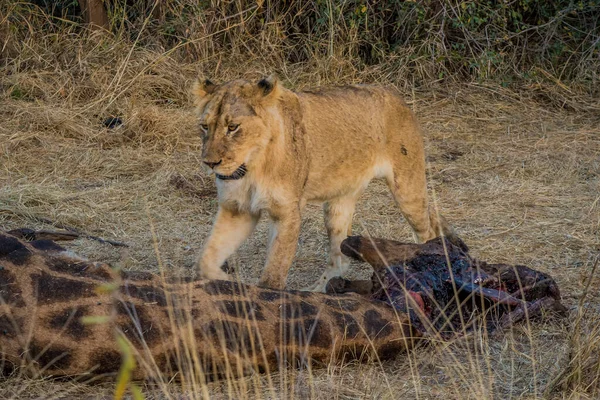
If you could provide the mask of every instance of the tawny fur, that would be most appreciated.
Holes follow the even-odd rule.
[[[138,365],[133,377],[161,379],[176,376],[237,376],[250,371],[274,371],[290,362],[331,361],[373,353],[383,358],[394,356],[411,345],[413,333],[407,316],[380,302],[373,302],[353,294],[335,296],[316,293],[264,289],[226,281],[197,281],[170,283],[151,273],[118,273],[105,264],[92,263],[69,254],[51,241],[25,243],[13,236],[0,232],[0,374],[21,365],[27,373],[57,376],[115,374],[122,363],[115,336],[122,335],[130,343]],[[81,319],[87,316],[108,317],[103,323],[83,324]],[[98,292],[96,287],[114,282],[114,293]]]
[[[194,91],[204,145],[202,158],[217,174],[219,208],[211,234],[198,261],[201,274],[208,279],[227,279],[228,275],[219,268],[252,232],[262,212],[266,212],[271,219],[271,232],[266,263],[259,285],[283,289],[296,248],[303,208],[307,202],[324,203],[325,222],[330,244],[329,267],[311,289],[323,292],[329,279],[344,273],[350,263],[340,250],[341,241],[349,235],[356,201],[373,178],[384,178],[400,208],[419,240],[424,242],[440,235],[455,237],[452,228],[428,206],[423,139],[419,126],[413,114],[394,89],[371,86],[353,86],[296,92],[286,89],[275,79],[269,78],[256,83],[241,80],[215,85],[207,81],[196,85]],[[224,180],[218,177],[232,175],[243,164],[248,171],[242,179]]]

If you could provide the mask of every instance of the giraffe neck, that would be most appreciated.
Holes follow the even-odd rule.
[[[136,378],[152,378],[187,373],[215,376],[240,375],[250,370],[269,371],[293,362],[325,362],[375,353],[381,358],[391,357],[411,346],[418,333],[413,331],[408,317],[381,302],[374,302],[355,294],[331,295],[308,292],[270,290],[228,281],[166,282],[151,273],[117,273],[107,265],[90,262],[70,254],[53,242],[41,241],[27,243],[0,231],[0,351],[4,367],[23,365],[31,373],[57,376],[87,374],[115,374],[120,367],[121,359],[114,335],[123,335],[134,350],[137,360]],[[93,317],[104,323],[84,324],[81,317]]]

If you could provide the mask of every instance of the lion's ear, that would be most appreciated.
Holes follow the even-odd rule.
[[[263,96],[267,96],[275,94],[279,91],[279,85],[280,87],[279,79],[275,75],[271,75],[267,77],[260,80],[257,84],[259,94]]]
[[[197,100],[201,100],[205,96],[213,93],[217,86],[217,85],[207,79],[203,80],[201,79],[197,79],[192,89],[192,93]]]

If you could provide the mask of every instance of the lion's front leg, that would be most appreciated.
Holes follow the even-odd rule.
[[[296,251],[301,221],[300,211],[298,207],[294,207],[272,217],[272,223],[270,229],[270,237],[268,249],[268,254],[264,271],[259,281],[259,286],[280,289],[284,289],[286,285],[286,281],[289,269]]]
[[[253,231],[258,221],[258,215],[254,215],[237,211],[222,207],[219,208],[211,234],[206,243],[202,253],[197,262],[200,272],[201,277],[209,279],[229,279],[229,275],[220,269],[230,255],[234,253],[243,242]]]

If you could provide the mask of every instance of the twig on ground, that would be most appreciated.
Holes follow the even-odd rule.
[[[51,225],[57,228],[65,230],[67,232],[60,232],[44,230],[34,230],[27,228],[16,229],[9,232],[15,232],[20,237],[30,240],[39,240],[43,239],[58,240],[73,240],[79,238],[83,238],[97,241],[104,244],[109,244],[118,247],[129,247],[129,245],[123,242],[103,238],[89,234],[74,227],[42,217],[31,215],[27,215],[27,216],[45,224]]]

